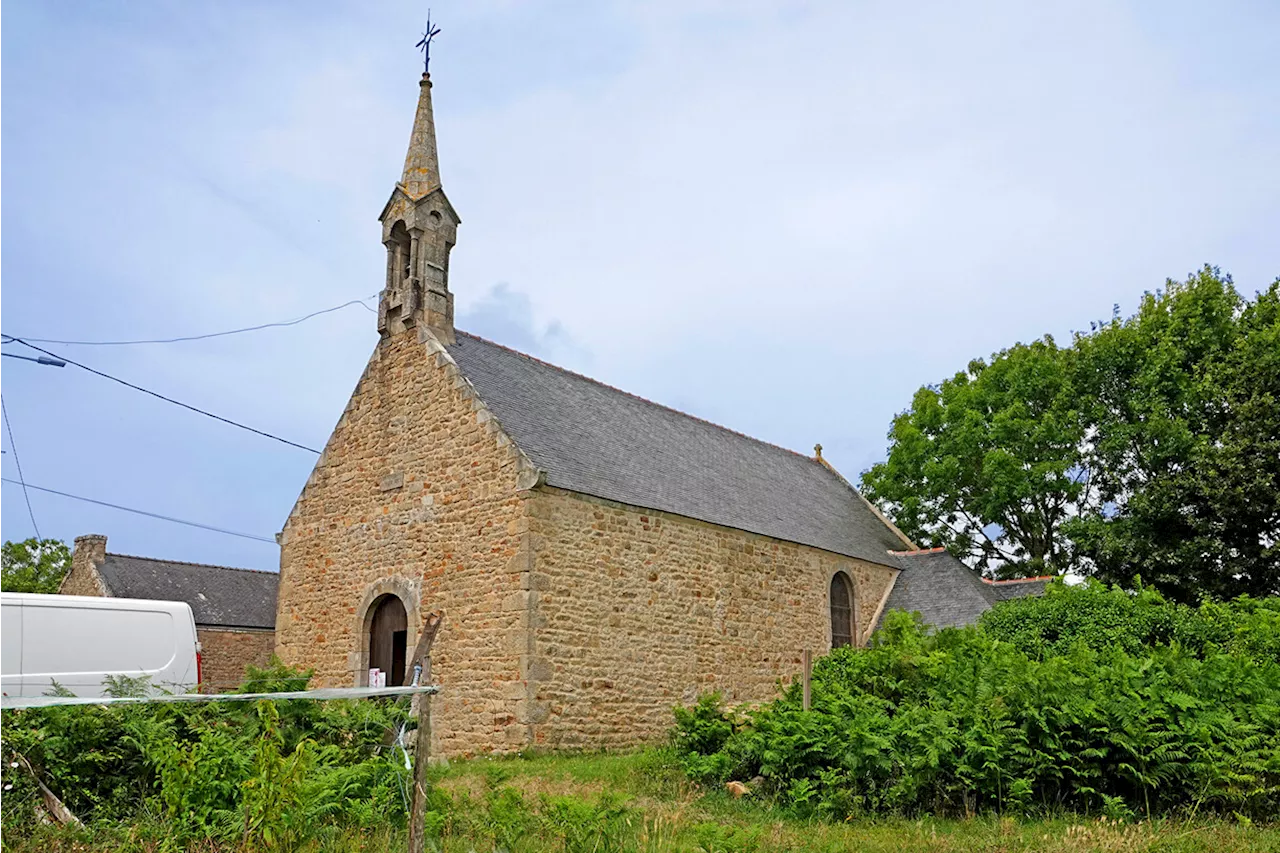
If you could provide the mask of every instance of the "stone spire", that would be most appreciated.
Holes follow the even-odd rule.
[[[387,249],[386,283],[379,306],[378,329],[383,337],[390,337],[412,327],[425,325],[442,343],[454,343],[453,296],[448,287],[449,254],[456,240],[456,229],[461,220],[443,192],[440,179],[433,114],[430,76],[424,73],[421,80],[418,104],[403,172],[379,218],[383,226],[383,242]]]
[[[421,80],[418,104],[400,185],[409,198],[416,200],[441,187],[431,96],[432,83],[429,75],[424,73]]]

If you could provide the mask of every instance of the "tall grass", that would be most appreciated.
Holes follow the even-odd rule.
[[[615,851],[621,853],[798,853],[802,851],[884,853],[906,850],[939,853],[1034,850],[1061,853],[1154,851],[1180,853],[1210,849],[1238,851],[1274,850],[1280,842],[1280,829],[1220,821],[1163,820],[1132,822],[1065,816],[1032,820],[986,817],[967,820],[881,818],[863,821],[817,821],[775,807],[768,798],[753,795],[737,800],[720,791],[698,792],[680,780],[679,769],[670,753],[648,752],[630,755],[542,756],[491,761],[479,759],[434,769],[427,850],[454,853],[563,853],[567,851]],[[110,850],[128,853],[186,849],[195,853],[230,853],[258,849],[257,842],[205,839],[174,843],[172,828],[156,816],[127,823],[100,823],[83,832],[37,828],[26,837],[4,841],[16,853],[84,853]],[[403,829],[394,827],[356,829],[333,826],[291,849],[316,852],[399,853],[407,845]]]

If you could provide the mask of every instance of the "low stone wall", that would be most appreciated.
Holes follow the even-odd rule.
[[[276,651],[285,663],[315,670],[314,686],[347,687],[367,682],[369,609],[384,592],[400,597],[409,618],[407,649],[413,649],[426,614],[442,609],[446,615],[432,653],[433,677],[443,691],[433,702],[433,753],[452,757],[491,752],[517,752],[528,746],[528,728],[518,720],[520,700],[527,694],[521,670],[528,644],[525,601],[527,575],[525,493],[518,490],[522,459],[435,340],[412,330],[381,340],[282,532]]]

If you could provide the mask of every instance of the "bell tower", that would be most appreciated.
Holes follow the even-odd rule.
[[[448,272],[450,252],[454,245],[460,219],[445,195],[441,185],[432,108],[432,85],[429,74],[424,73],[421,80],[418,104],[403,172],[379,218],[382,225],[382,238],[387,250],[386,281],[378,309],[378,331],[385,338],[424,324],[445,344],[454,344],[453,296],[449,290]]]

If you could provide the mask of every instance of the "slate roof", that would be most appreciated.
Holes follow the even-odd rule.
[[[456,332],[457,343],[446,349],[505,431],[545,475],[549,485],[634,506],[659,510],[797,543],[880,564],[895,565],[886,552],[903,547],[903,542],[844,480],[816,460],[752,438],[652,402],[471,335]]]
[[[996,582],[985,581],[959,560],[942,548],[921,551],[897,552],[890,555],[902,570],[897,577],[882,612],[898,609],[921,614],[925,623],[936,628],[955,627],[976,623],[981,614],[1000,601],[1043,593],[1049,578]]]
[[[1047,577],[1038,578],[991,582],[998,601],[1002,601],[1035,595],[1036,596],[1043,595],[1046,587],[1051,578]]]
[[[177,601],[185,601],[192,609],[197,626],[207,626],[274,629],[279,573],[182,562],[107,553],[103,562],[95,567],[113,597]]]

